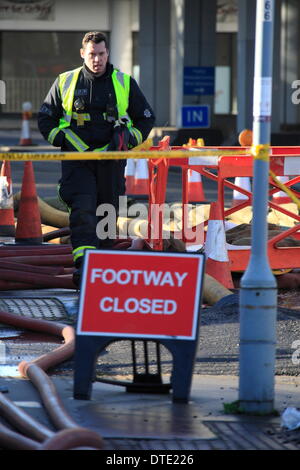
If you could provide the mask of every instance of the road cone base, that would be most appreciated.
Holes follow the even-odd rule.
[[[232,282],[231,272],[229,267],[229,263],[223,262],[218,262],[209,258],[206,261],[206,267],[205,272],[213,277],[225,287],[229,289],[230,289],[234,288],[233,281]]]
[[[15,237],[15,226],[13,225],[1,225],[0,230],[0,236],[9,237]]]
[[[19,145],[24,146],[31,146],[32,144],[32,140],[29,138],[25,139],[21,139]]]
[[[126,191],[125,193],[127,197],[129,194],[134,194],[134,192],[135,192],[133,187],[128,186],[128,188],[126,185]]]
[[[149,192],[149,185],[148,180],[145,180],[145,182],[141,181],[140,180],[137,184],[136,182],[135,185],[134,190],[135,194],[148,194]]]
[[[195,188],[194,190],[190,190],[188,193],[188,199],[190,203],[192,201],[197,202],[203,202],[206,200],[204,195],[203,191],[199,191]]]
[[[15,239],[16,244],[31,245],[35,245],[44,243],[43,242],[43,237],[36,237],[34,238],[15,238]]]
[[[135,184],[134,180],[134,176],[133,176],[129,175],[131,176],[126,176],[126,184],[125,182],[126,190],[126,194],[134,193],[134,188]]]

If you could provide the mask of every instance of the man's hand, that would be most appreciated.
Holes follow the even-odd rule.
[[[128,145],[130,137],[131,136],[129,131],[126,125],[122,124],[119,124],[114,127],[114,131],[112,139],[107,149],[109,151],[115,151],[113,150],[120,151],[127,151],[128,149]]]

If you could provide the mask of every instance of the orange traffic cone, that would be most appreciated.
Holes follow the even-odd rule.
[[[41,225],[41,220],[35,184],[34,174],[32,162],[30,161],[25,162],[24,169],[21,192],[16,231],[16,238],[15,236],[16,243],[27,244],[38,244],[42,243],[43,239]]]
[[[22,117],[22,121],[21,136],[20,140],[19,145],[24,146],[28,146],[32,145],[32,141],[30,135],[30,127],[29,120],[32,116],[32,112],[31,111],[32,107],[30,102],[24,102],[22,108],[23,108]]]
[[[149,176],[148,161],[145,159],[138,159],[136,165],[136,169],[134,183],[134,194],[139,195],[148,195],[149,193]]]
[[[235,177],[234,184],[239,187],[251,193],[251,182],[249,177]],[[239,204],[248,200],[248,196],[234,189],[233,194],[233,198],[232,202],[231,207],[234,207]]]
[[[207,231],[205,244],[206,264],[206,273],[213,277],[225,287],[230,289],[234,287],[233,284],[230,268],[229,259],[226,246],[226,241],[224,224],[221,207],[219,202],[212,202],[210,208],[210,214]]]
[[[206,201],[204,193],[202,180],[201,175],[200,173],[190,169],[188,171],[188,201],[191,202],[202,202]]]
[[[183,147],[192,147],[197,145],[196,143],[196,139],[189,138],[189,140],[187,144],[183,144]]]
[[[244,129],[239,133],[238,140],[240,145],[244,147],[251,147],[253,140],[253,131],[250,129]],[[249,177],[235,177],[234,184],[239,187],[250,192],[251,192],[251,181]],[[239,204],[248,200],[248,197],[235,189],[233,192],[233,198],[232,202],[231,207],[234,207]]]
[[[291,203],[292,201],[290,197],[283,191],[279,191],[273,194],[272,202],[280,205],[281,204]],[[277,179],[283,184],[290,180],[288,176],[277,176]]]
[[[127,163],[125,169],[126,186],[126,190],[125,194],[128,195],[135,194],[135,177],[136,161],[137,160],[129,158],[131,159],[127,159]]]
[[[183,147],[187,148],[200,147],[204,147],[204,140],[205,139],[201,138],[196,139],[198,140],[191,138],[190,137],[188,143],[183,145]]]
[[[203,202],[206,200],[203,187],[202,178],[200,173],[190,169],[188,171],[188,180],[187,184],[188,188],[188,202]],[[196,147],[204,147],[204,140],[201,138],[195,139],[189,138],[188,143],[183,145],[183,147],[193,149]]]
[[[4,161],[1,166],[0,183],[0,237],[14,237],[15,235],[14,210],[11,174],[10,161]]]

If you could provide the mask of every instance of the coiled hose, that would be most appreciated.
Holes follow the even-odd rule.
[[[55,427],[60,431],[56,433],[39,423],[24,411],[20,409],[0,392],[0,414],[12,423],[15,428],[26,435],[26,437],[0,424],[0,444],[3,448],[21,450],[67,450],[81,447],[97,449],[103,449],[103,440],[99,434],[91,430],[79,426],[65,410],[56,390],[55,385],[44,371],[73,356],[75,343],[75,330],[70,326],[55,322],[28,318],[1,311],[0,316],[0,322],[30,330],[47,333],[63,337],[65,343],[54,350],[29,362],[23,361],[18,366],[19,370],[23,377],[29,378],[39,392],[45,408]]]

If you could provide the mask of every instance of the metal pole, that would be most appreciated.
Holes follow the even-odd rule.
[[[170,80],[170,109],[171,125],[181,129],[181,110],[183,102],[183,79],[184,57],[184,14],[185,0],[171,0],[171,33],[170,56],[170,65],[171,69]]]
[[[277,285],[269,264],[267,252],[267,225],[268,191],[269,157],[271,114],[272,81],[273,24],[275,0],[257,0],[255,54],[253,117],[253,146],[252,150],[254,161],[253,199],[252,246],[251,256],[249,264],[241,282],[240,301],[240,368],[239,397],[240,407],[249,413],[263,413],[267,414],[273,411],[274,407],[275,344],[276,340]]]

